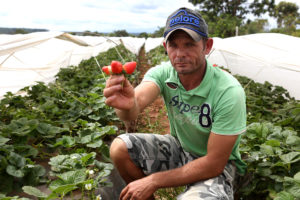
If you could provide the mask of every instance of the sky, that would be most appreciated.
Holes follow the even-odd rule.
[[[143,32],[152,33],[160,27],[164,27],[167,16],[180,7],[196,8],[186,0],[0,0],[0,27],[21,28],[37,28],[46,29],[52,31],[80,32],[84,31],[111,32],[118,30],[125,30],[130,33],[139,33]],[[296,2],[300,8],[300,0],[287,0],[288,2]],[[271,24],[275,23],[274,20]],[[278,3],[280,0],[276,0]]]
[[[41,28],[56,31],[85,31],[112,32],[116,30],[126,30],[127,32],[134,33],[146,32],[151,33],[158,29],[158,27],[164,27],[167,16],[178,8],[183,6],[191,8],[194,8],[192,4],[188,3],[188,0],[4,0],[0,0],[0,27]]]

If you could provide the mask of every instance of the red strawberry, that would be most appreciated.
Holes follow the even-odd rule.
[[[111,64],[111,69],[112,73],[117,74],[118,74],[122,73],[122,69],[123,67],[121,62],[117,61],[112,61]]]
[[[129,62],[125,63],[123,67],[124,71],[128,74],[132,74],[134,71],[136,67],[137,63],[133,61],[131,62]]]
[[[102,66],[102,70],[105,74],[109,75],[112,74],[111,66],[104,66],[103,68]]]

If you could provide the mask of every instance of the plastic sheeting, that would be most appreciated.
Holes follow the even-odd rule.
[[[214,38],[214,45],[211,54],[208,58],[210,62],[226,67],[234,74],[246,76],[258,82],[263,83],[267,81],[274,85],[282,86],[289,91],[290,95],[300,100],[300,38],[281,34],[269,33],[263,33],[261,34],[257,34],[227,38],[226,39]]]
[[[60,32],[41,32],[22,35],[0,35],[0,98],[8,91],[15,93],[22,88],[33,84],[37,81],[42,81],[47,83],[53,80],[60,68],[72,65],[77,65],[84,59],[88,59],[122,43],[128,50],[137,55],[144,45],[146,53],[155,48],[163,43],[163,38],[151,38],[113,37],[75,36]],[[228,68],[235,74],[243,75],[260,82],[268,81],[275,85],[279,85],[287,89],[293,97],[300,100],[300,92],[299,88],[300,84],[300,38],[279,34],[266,33],[268,34],[256,34],[223,39],[219,38],[214,38],[214,43],[213,50],[208,57],[211,63],[220,65]]]
[[[21,35],[0,35],[0,99],[7,92],[9,91],[14,93],[19,91],[23,87],[35,84],[35,82],[40,81],[47,83],[53,81],[60,68],[72,65],[77,65],[84,59],[88,59],[122,43],[129,51],[137,55],[145,42],[145,38],[119,37],[103,37],[81,36],[73,36],[69,34],[60,32],[41,32],[39,33],[34,33]]]

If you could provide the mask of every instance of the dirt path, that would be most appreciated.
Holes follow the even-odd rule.
[[[169,124],[166,109],[162,97],[159,97],[140,114],[137,121],[136,122],[135,127],[135,131],[144,132],[149,132],[153,133],[166,134],[170,132]],[[144,75],[152,66],[149,65],[144,48],[142,48],[139,54],[139,64],[140,68],[138,69],[140,73],[139,78],[139,82],[141,82],[144,76]]]

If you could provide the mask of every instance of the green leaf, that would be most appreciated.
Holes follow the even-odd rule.
[[[49,188],[52,192],[53,191],[57,188],[66,184],[65,183],[62,179],[57,179],[53,181],[52,181],[49,186]]]
[[[17,120],[12,120],[10,124],[5,127],[5,130],[11,132],[11,134],[19,136],[25,136],[27,135],[36,128],[38,121],[36,120],[28,120],[28,119],[24,117]]]
[[[297,198],[295,199],[300,199],[300,184],[295,184],[292,186],[287,188],[286,191],[290,193],[294,196]]]
[[[75,184],[75,185],[79,183],[80,182],[84,181],[86,177],[86,170],[85,168],[83,169],[74,171],[70,171],[63,173],[57,176],[59,177],[59,178],[63,180],[65,184]]]
[[[63,132],[68,130],[68,129],[57,127],[50,124],[44,123],[39,123],[36,129],[38,129],[36,130],[44,136],[42,137],[48,138],[52,138],[56,136],[56,134]]]
[[[99,148],[103,145],[103,141],[100,139],[98,140],[97,140],[92,143],[87,144],[86,146],[92,148]]]
[[[297,135],[297,132],[290,130],[284,130],[283,132],[282,130],[282,134],[286,139],[288,136]]]
[[[262,167],[258,167],[256,170],[256,174],[257,173],[262,176],[268,176],[272,174],[272,170],[269,168]]]
[[[30,186],[23,186],[22,188],[24,192],[30,195],[32,195],[39,198],[46,198],[49,196],[38,189],[34,187]]]
[[[300,152],[292,152],[282,155],[279,156],[283,162],[288,163],[286,164],[293,163],[294,163],[300,160]]]
[[[81,159],[83,166],[87,166],[86,165],[94,163],[94,160],[96,156],[96,153],[94,152],[92,152],[82,157]]]
[[[7,143],[10,139],[8,138],[6,138],[0,135],[0,146],[1,146]]]
[[[78,143],[85,144],[86,144],[92,141],[91,136],[92,135],[88,135],[78,138]]]
[[[13,152],[10,152],[10,154],[8,158],[9,162],[10,163],[15,166],[19,168],[20,168],[24,167],[26,163],[26,159],[18,154]]]
[[[261,146],[260,144],[260,149],[262,153],[271,156],[269,155],[274,155],[274,152],[272,146],[270,146],[266,144],[262,144]]]
[[[266,144],[273,147],[279,147],[280,145],[280,141],[276,140],[269,140],[264,143]]]
[[[285,191],[280,191],[282,192],[278,193],[274,199],[275,200],[295,200],[295,198],[289,193]]]
[[[14,147],[16,152],[17,152],[23,157],[33,157],[35,158],[38,154],[38,150],[33,147],[29,145],[19,145],[15,144]]]
[[[61,146],[68,148],[73,147],[75,144],[76,143],[75,138],[74,138],[70,136],[65,136],[65,134],[62,138],[58,138],[56,144],[55,142],[54,147]]]
[[[300,137],[299,137],[295,135],[289,135],[286,140],[286,144],[288,145],[297,146],[300,148]]]
[[[294,178],[296,181],[300,181],[300,171],[294,175]]]
[[[25,174],[23,169],[18,169],[14,166],[12,165],[8,165],[6,169],[6,171],[9,175],[20,178],[24,177]]]
[[[71,191],[76,190],[78,187],[74,184],[69,184],[67,185],[63,185],[58,187],[54,190],[53,191],[53,192],[61,195],[61,197],[63,197]]]

